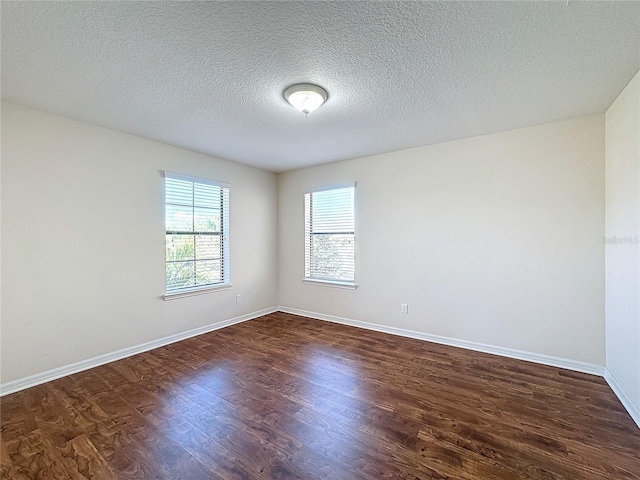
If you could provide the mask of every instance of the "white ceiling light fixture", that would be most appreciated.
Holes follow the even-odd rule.
[[[286,89],[284,93],[285,99],[294,107],[306,115],[317,109],[319,107],[327,100],[328,96],[327,92],[322,88],[316,85],[310,84],[296,84]]]

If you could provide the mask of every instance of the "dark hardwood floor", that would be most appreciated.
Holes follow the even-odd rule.
[[[173,344],[1,398],[2,436],[0,451],[2,479],[274,479],[278,478],[335,479],[640,479],[640,431],[603,380],[594,376],[278,313]]]

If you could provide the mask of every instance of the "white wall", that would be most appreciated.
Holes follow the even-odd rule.
[[[607,111],[605,116],[606,134],[606,296],[606,366],[635,407],[636,421],[640,421],[640,247],[638,241],[640,230],[640,74],[639,72]]]
[[[372,323],[580,361],[602,366],[605,360],[604,329],[604,116],[597,115],[551,124],[309,168],[279,175],[279,299],[282,306]],[[356,181],[356,291],[303,284],[303,188]],[[400,314],[400,303],[409,303],[409,315]]]
[[[20,106],[2,102],[2,211],[1,374],[3,383],[113,351],[263,309],[277,304],[276,267],[277,180],[274,174]],[[164,255],[163,180],[159,170],[165,170],[231,182],[231,290],[169,301],[160,299],[164,291]],[[243,303],[234,302],[237,293],[242,293]]]

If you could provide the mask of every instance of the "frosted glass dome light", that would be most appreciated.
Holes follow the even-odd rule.
[[[306,115],[317,109],[319,107],[326,101],[328,96],[326,91],[322,88],[316,85],[308,84],[298,84],[290,87],[284,92],[285,99],[294,107]]]

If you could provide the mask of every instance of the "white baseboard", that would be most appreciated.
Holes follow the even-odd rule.
[[[392,327],[282,306],[265,309],[187,331],[85,360],[20,379],[0,384],[0,397],[9,394],[79,372],[199,335],[249,320],[278,311],[336,323],[442,344],[552,366],[594,375],[603,376],[637,425],[640,427],[640,409],[631,399],[610,371],[600,366],[568,359],[484,344]]]
[[[386,326],[350,319],[292,308],[280,306],[279,311],[326,321],[343,324],[375,331],[457,347],[531,362],[600,376],[604,375],[604,367],[597,365],[579,361],[513,349],[474,342],[393,327]]]
[[[600,376],[604,378],[638,427],[640,428],[640,406],[636,405],[631,398],[610,371],[602,366],[569,359],[485,344],[392,327],[298,309],[281,306],[277,310],[287,313],[376,331],[472,350],[531,362],[570,370]]]
[[[73,374],[160,347],[219,329],[278,311],[277,307],[272,307],[194,329],[109,353],[57,368],[16,380],[0,384],[0,396],[2,396]]]
[[[620,401],[636,424],[640,429],[640,407],[634,403],[630,396],[626,392],[619,382],[609,370],[605,368],[604,377],[607,382]]]

